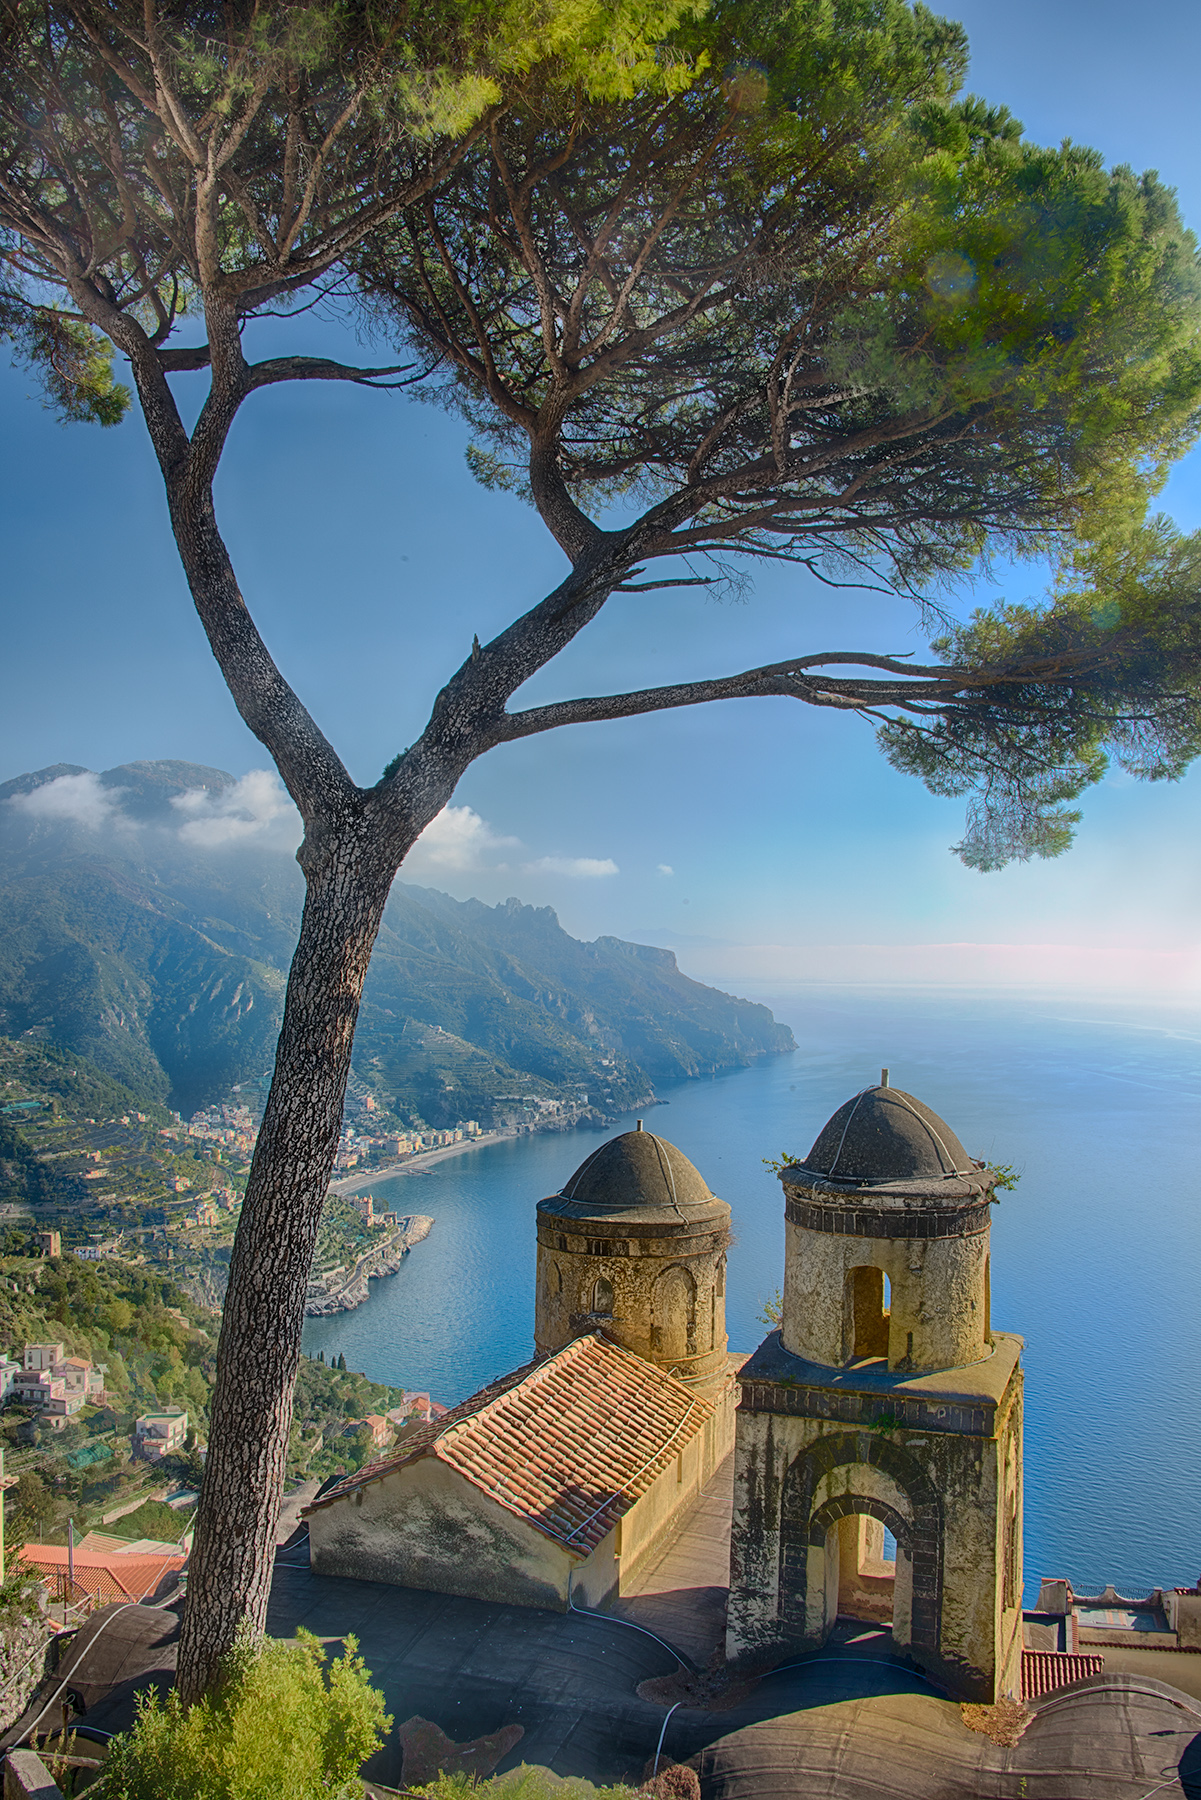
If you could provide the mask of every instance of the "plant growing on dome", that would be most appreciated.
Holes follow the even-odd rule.
[[[759,1322],[772,1328],[777,1328],[781,1325],[783,1316],[782,1292],[778,1287],[772,1296],[765,1300],[758,1315]]]

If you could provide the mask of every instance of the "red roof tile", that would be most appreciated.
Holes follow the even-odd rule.
[[[585,1558],[704,1425],[714,1408],[680,1381],[599,1336],[587,1336],[544,1359],[515,1370],[404,1440],[393,1455],[365,1466],[313,1502],[306,1513],[324,1507],[422,1457],[434,1455],[499,1504]]]
[[[1102,1673],[1104,1668],[1104,1655],[1065,1652],[1024,1650],[1022,1654],[1022,1693],[1025,1700],[1037,1698],[1067,1685]]]
[[[139,1601],[154,1593],[165,1574],[182,1569],[187,1561],[187,1554],[163,1555],[122,1554],[99,1556],[81,1553],[77,1547],[74,1556],[75,1592],[95,1598],[98,1588],[104,1601]],[[21,1558],[40,1572],[52,1590],[61,1590],[68,1568],[68,1551],[65,1546],[26,1544],[20,1551]]]

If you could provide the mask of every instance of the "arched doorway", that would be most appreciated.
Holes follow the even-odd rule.
[[[784,1480],[781,1507],[778,1613],[789,1641],[816,1647],[825,1641],[839,1613],[840,1590],[853,1589],[858,1568],[843,1581],[843,1545],[858,1547],[861,1517],[876,1521],[896,1540],[897,1552],[891,1599],[893,1637],[898,1646],[910,1649],[917,1660],[939,1658],[942,1604],[942,1507],[936,1490],[916,1459],[881,1432],[836,1432],[818,1438],[791,1463]]]
[[[813,1514],[810,1526],[810,1545],[820,1547],[824,1559],[823,1586],[823,1625],[827,1632],[837,1619],[852,1619],[889,1628],[898,1646],[908,1647],[911,1636],[912,1592],[912,1531],[910,1521],[896,1509],[877,1498],[844,1493],[825,1502]],[[894,1555],[885,1560],[884,1543],[886,1531],[894,1546]]]

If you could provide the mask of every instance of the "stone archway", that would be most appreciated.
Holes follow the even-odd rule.
[[[912,1528],[908,1518],[881,1498],[842,1493],[832,1497],[814,1511],[810,1525],[810,1546],[821,1550],[826,1559],[823,1581],[826,1618],[847,1617],[879,1625],[887,1624],[898,1647],[909,1647],[911,1636],[912,1592]],[[896,1562],[883,1563],[883,1531],[886,1526],[897,1543]]]
[[[862,1431],[833,1433],[818,1438],[792,1462],[784,1478],[781,1511],[778,1613],[788,1639],[797,1644],[821,1645],[831,1628],[837,1603],[837,1578],[827,1566],[827,1543],[841,1518],[864,1511],[886,1523],[907,1563],[908,1645],[915,1657],[938,1660],[941,1631],[943,1540],[942,1508],[937,1491],[915,1457],[880,1433]],[[871,1479],[864,1479],[862,1492],[850,1490],[821,1501],[818,1488],[835,1471],[857,1468],[882,1474],[904,1499],[909,1515],[871,1491]]]

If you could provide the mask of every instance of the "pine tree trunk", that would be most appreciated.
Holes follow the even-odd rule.
[[[264,1628],[274,1560],[274,1538],[285,1468],[310,1266],[337,1145],[361,991],[396,864],[381,857],[359,820],[321,841],[319,860],[304,849],[308,886],[299,942],[292,962],[274,1072],[235,1241],[221,1331],[206,1462],[180,1644],[177,1683],[188,1705],[209,1687],[242,1622],[259,1632]]]

